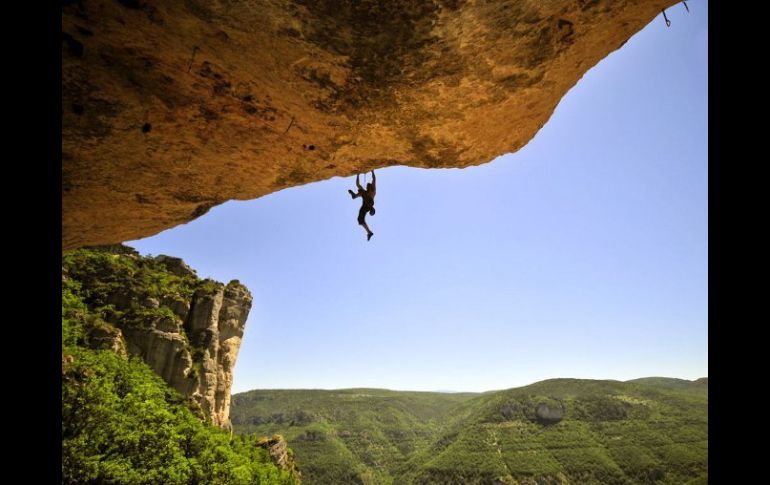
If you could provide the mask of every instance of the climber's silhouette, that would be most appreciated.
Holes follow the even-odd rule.
[[[351,190],[347,190],[353,199],[360,197],[362,198],[362,205],[359,211],[357,220],[359,225],[363,226],[367,233],[367,240],[370,240],[374,233],[369,228],[365,221],[365,216],[368,211],[371,216],[375,215],[374,200],[376,192],[376,177],[374,171],[372,171],[372,183],[367,183],[366,190],[361,186],[358,173],[356,177],[356,185],[359,191],[355,193]]]

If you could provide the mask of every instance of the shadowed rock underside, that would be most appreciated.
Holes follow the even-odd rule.
[[[386,166],[403,165],[426,168],[463,167],[481,164],[523,147],[546,122],[563,95],[592,67],[674,2],[670,0],[512,0],[502,1],[420,0],[214,0],[80,0],[62,5],[62,154],[63,248],[114,243],[148,236],[205,214],[212,207],[231,199],[250,200],[289,187]]]

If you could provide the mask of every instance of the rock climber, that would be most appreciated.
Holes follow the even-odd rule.
[[[370,229],[365,221],[365,216],[367,212],[373,216],[375,215],[374,200],[376,192],[376,177],[374,172],[372,169],[372,182],[367,184],[366,189],[364,189],[360,183],[359,178],[360,174],[357,174],[356,179],[356,185],[358,189],[357,193],[355,193],[351,190],[347,190],[353,199],[360,197],[362,198],[362,205],[359,211],[357,220],[359,225],[363,226],[367,233],[367,242],[374,234]]]

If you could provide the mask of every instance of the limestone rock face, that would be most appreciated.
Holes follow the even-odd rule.
[[[561,98],[589,68],[621,45],[675,0],[316,0],[170,0],[110,1],[82,0],[62,5],[62,145],[63,249],[137,239],[191,220],[229,199],[251,199],[293,186],[391,165],[423,167],[468,167],[522,148],[546,122]]]
[[[200,404],[204,414],[211,417],[215,424],[225,427],[229,427],[230,390],[232,386],[233,370],[241,343],[246,320],[252,304],[252,298],[247,289],[235,279],[226,286],[217,283],[214,292],[199,290],[194,294],[185,327],[191,345],[196,348],[198,363],[200,370],[197,376],[197,385],[192,391],[192,396]]]
[[[218,326],[218,351],[216,357],[216,383],[212,415],[218,416],[221,423],[229,423],[229,416],[233,371],[241,344],[246,320],[252,304],[252,298],[247,289],[235,279],[224,289],[221,308],[219,313]]]
[[[178,323],[175,329],[171,327],[171,320],[160,320],[151,328],[125,328],[124,333],[129,353],[136,355],[140,355],[145,362],[172,387],[184,395],[190,396],[194,389],[198,387],[196,380],[187,378],[192,366],[192,361],[190,353],[187,349],[187,343],[184,336],[180,334]]]
[[[233,372],[252,298],[248,290],[235,280],[226,285],[213,282],[212,288],[200,289],[193,294],[185,320],[169,318],[157,319],[149,328],[127,327],[124,332],[129,352],[141,356],[146,363],[172,387],[198,404],[204,416],[210,417],[214,424],[226,428],[230,428],[229,411]]]

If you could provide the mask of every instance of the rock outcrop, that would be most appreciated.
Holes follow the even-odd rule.
[[[71,263],[63,270],[92,295],[90,304],[95,312],[103,314],[105,321],[96,322],[89,332],[89,343],[94,348],[112,350],[120,354],[138,355],[173,388],[189,398],[203,417],[210,418],[214,425],[229,428],[230,392],[233,380],[233,371],[252,302],[252,295],[238,280],[232,280],[226,285],[210,280],[200,280],[181,259],[162,255],[153,259],[142,257],[124,246],[116,248],[103,248]]]
[[[557,423],[563,419],[564,415],[564,410],[563,406],[550,403],[543,402],[538,404],[535,410],[535,413],[537,421],[543,424],[552,424]]]
[[[194,293],[189,305],[175,305],[173,310],[180,319],[159,319],[149,328],[129,328],[124,332],[129,352],[141,356],[169,385],[184,395],[190,396],[200,407],[204,415],[211,418],[214,424],[229,428],[230,391],[232,384],[232,373],[240,346],[245,324],[252,302],[252,297],[246,288],[235,280],[225,286],[219,283],[208,289],[199,289]]]
[[[267,450],[274,464],[281,469],[291,471],[296,478],[300,478],[300,474],[297,469],[296,464],[285,439],[281,434],[275,434],[271,437],[263,437],[258,440],[256,446]]]
[[[385,166],[464,167],[483,163],[523,147],[547,121],[562,96],[596,63],[619,47],[675,0],[393,0],[385,2],[377,0],[163,0],[109,1],[81,0],[62,3],[62,176],[64,249],[143,238],[200,216],[214,206],[231,199],[252,199],[289,187]]]
[[[90,344],[91,348],[99,350],[104,349],[110,350],[123,357],[127,357],[127,353],[125,340],[121,330],[110,325],[103,325],[93,328],[89,334]]]
[[[191,276],[196,276],[196,272],[191,268],[180,258],[164,255],[160,255],[154,259],[162,264],[172,273],[180,277]]]

